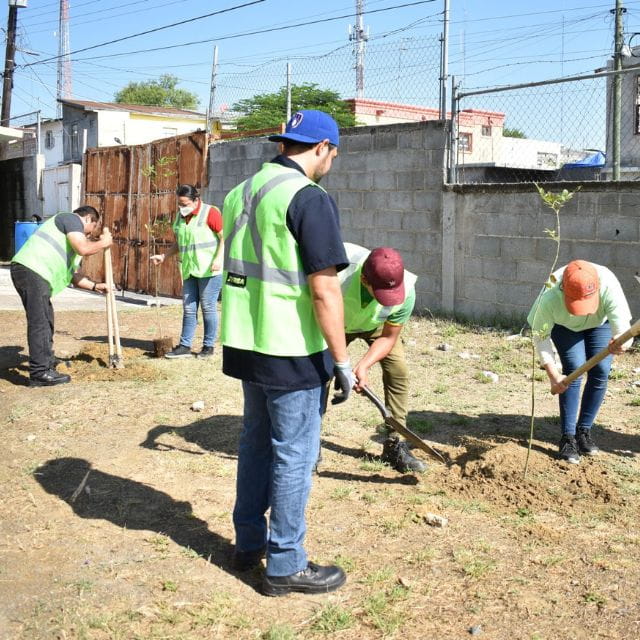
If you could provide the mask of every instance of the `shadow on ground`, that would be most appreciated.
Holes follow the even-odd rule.
[[[106,473],[92,467],[87,460],[76,458],[59,458],[48,461],[34,471],[34,477],[47,493],[54,495],[67,503],[77,516],[86,519],[106,520],[122,528],[153,531],[171,538],[176,544],[194,551],[202,558],[231,573],[230,561],[232,557],[233,547],[229,540],[209,530],[207,523],[194,516],[190,502],[173,500],[168,494],[138,482]],[[258,585],[253,574],[238,574],[239,578],[257,590]],[[85,487],[73,498],[86,475]]]

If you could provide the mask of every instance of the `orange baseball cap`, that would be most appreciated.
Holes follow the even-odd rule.
[[[572,315],[583,316],[595,313],[599,306],[599,279],[595,266],[587,261],[579,260],[574,260],[567,265],[563,273],[562,286],[566,308]]]

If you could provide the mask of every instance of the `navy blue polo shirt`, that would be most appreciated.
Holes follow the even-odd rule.
[[[335,202],[325,191],[310,185],[296,193],[289,206],[286,219],[287,226],[299,245],[302,265],[307,275],[335,266],[338,272],[349,265],[340,232],[339,212]],[[313,388],[326,383],[332,375],[333,361],[328,349],[308,356],[291,357],[273,356],[252,351],[223,346],[223,372],[227,375],[246,381],[286,390],[297,390]],[[284,155],[278,155],[272,162],[304,172],[298,164]]]

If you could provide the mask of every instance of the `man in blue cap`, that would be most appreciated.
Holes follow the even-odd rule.
[[[223,213],[225,243],[222,320],[223,372],[243,381],[244,414],[238,454],[237,495],[233,515],[236,538],[234,568],[245,571],[258,565],[266,554],[266,570],[262,592],[273,597],[293,592],[324,593],[340,588],[347,578],[338,566],[320,566],[308,561],[303,545],[306,528],[305,511],[320,440],[320,427],[326,384],[333,374],[345,401],[355,383],[346,348],[341,290],[337,272],[349,265],[339,229],[339,213],[333,199],[317,184],[330,169],[340,141],[337,124],[326,112],[303,109],[294,114],[283,133],[269,139],[281,143],[281,153],[250,178],[233,189],[225,199]],[[264,515],[270,509],[269,523]]]

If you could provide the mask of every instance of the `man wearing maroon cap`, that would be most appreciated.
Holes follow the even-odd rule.
[[[559,394],[562,435],[559,446],[559,458],[577,465],[581,455],[596,455],[599,450],[591,438],[591,429],[606,393],[612,356],[608,356],[589,370],[583,394],[580,399],[581,377],[567,386],[563,379],[608,345],[630,326],[631,314],[621,286],[615,275],[606,267],[581,260],[575,260],[552,274],[530,311],[528,318],[541,363],[549,378],[552,392]],[[562,374],[556,367],[552,343],[558,352],[562,365]],[[630,340],[619,349],[610,348],[611,354],[620,354],[632,344]]]
[[[380,247],[371,251],[355,244],[344,243],[350,266],[338,274],[343,292],[345,328],[347,345],[357,339],[363,339],[370,347],[353,370],[357,380],[356,390],[368,385],[368,369],[377,362],[381,363],[386,406],[400,423],[406,424],[408,396],[408,372],[401,336],[402,329],[412,313],[415,303],[415,275],[405,270],[401,255],[394,248]],[[427,466],[412,455],[406,442],[391,434],[384,442],[382,459],[401,472],[412,471],[423,472]]]

